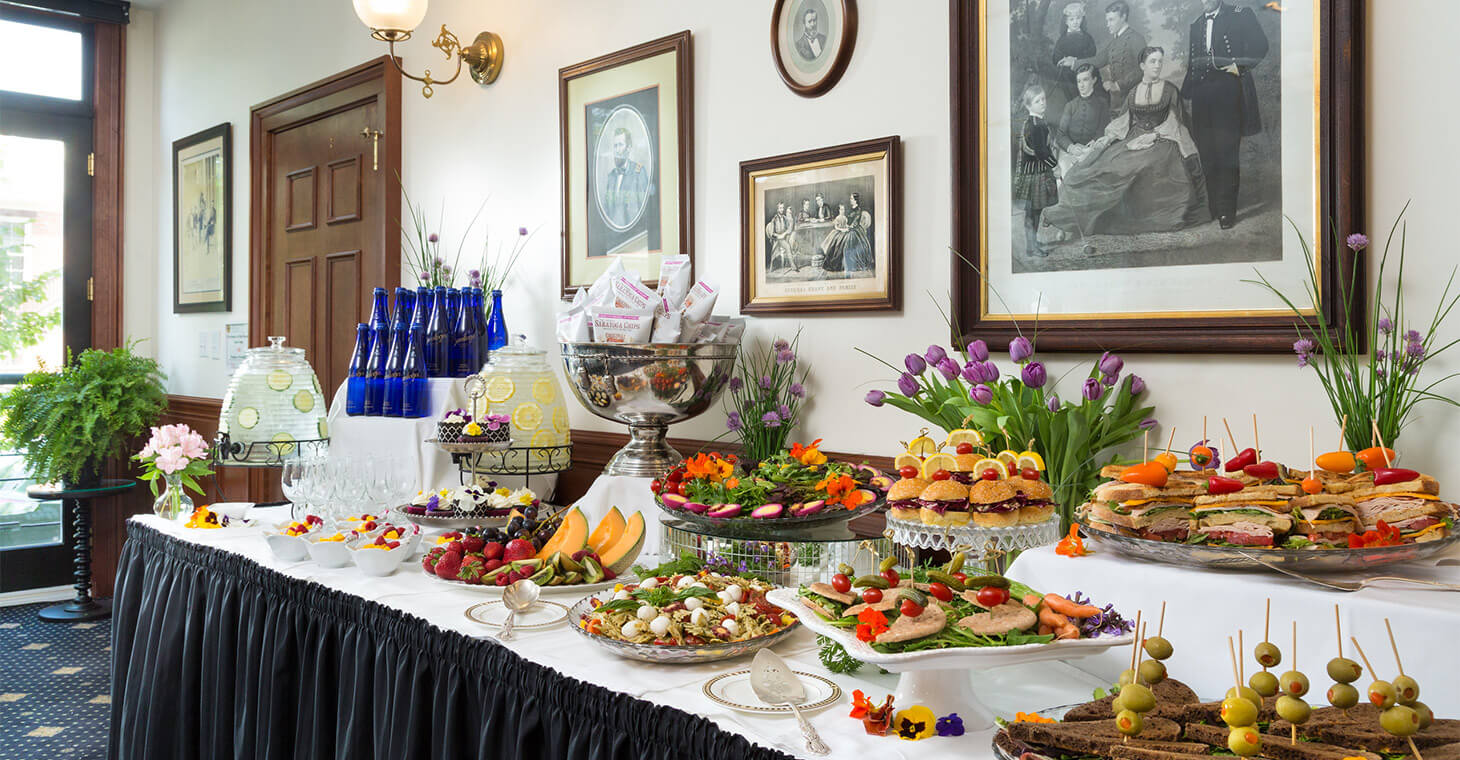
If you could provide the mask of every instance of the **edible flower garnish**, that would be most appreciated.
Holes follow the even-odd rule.
[[[855,480],[849,475],[829,475],[816,484],[815,489],[819,491],[824,491],[827,495],[825,499],[828,505],[842,504],[848,509],[854,509],[861,503],[862,495],[859,491]]]
[[[1086,617],[1078,621],[1078,627],[1082,638],[1095,638],[1103,635],[1120,636],[1134,630],[1134,624],[1120,615],[1114,608],[1114,604],[1106,604],[1097,614]],[[1077,591],[1068,599],[1076,605],[1094,605],[1081,592]]]
[[[964,735],[965,729],[962,719],[955,712],[946,716],[937,719],[936,728],[938,736],[943,737],[955,737]]]
[[[875,707],[872,703],[861,690],[854,690],[853,695],[853,707],[848,717],[856,719],[864,719]]]
[[[1021,712],[1016,712],[1015,719],[1015,723],[1033,723],[1052,724],[1056,722],[1054,719],[1041,716],[1036,712],[1031,713]]]
[[[1374,547],[1395,546],[1403,544],[1399,529],[1389,525],[1385,521],[1379,520],[1375,529],[1371,529],[1361,534],[1349,534],[1348,539],[1349,548],[1367,548]]]
[[[893,695],[887,695],[880,706],[872,707],[870,703],[862,719],[865,732],[870,735],[882,736],[887,734],[894,718],[893,703]]]
[[[730,477],[733,471],[733,461],[721,455],[717,452],[696,454],[685,461],[686,475],[691,479],[704,479],[713,482],[720,482]]]
[[[857,619],[859,623],[856,627],[856,635],[859,640],[869,642],[876,638],[879,634],[889,629],[887,617],[881,612],[871,608],[867,608],[858,613]]]
[[[815,466],[827,463],[827,458],[818,448],[823,439],[817,439],[807,446],[800,443],[794,443],[790,450],[790,456],[805,466]]]
[[[936,717],[930,708],[919,705],[915,705],[897,713],[894,722],[898,737],[905,740],[921,740],[936,735]]]
[[[1060,540],[1056,547],[1056,555],[1071,557],[1084,556],[1091,553],[1085,548],[1082,537],[1078,534],[1079,529],[1078,525],[1071,525],[1068,535]]]
[[[465,426],[463,431],[466,435],[473,436],[479,436],[483,434],[482,427],[476,422],[474,421],[469,423]]]

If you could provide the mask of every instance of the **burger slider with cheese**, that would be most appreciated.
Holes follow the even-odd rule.
[[[1375,529],[1380,520],[1400,531],[1400,537],[1406,542],[1424,542],[1446,537],[1453,522],[1454,506],[1438,499],[1439,484],[1432,476],[1415,473],[1415,477],[1409,480],[1378,485],[1360,483],[1351,493],[1364,530]]]
[[[1191,482],[1171,480],[1166,487],[1155,487],[1118,481],[1104,483],[1095,489],[1093,498],[1085,508],[1086,519],[1092,527],[1124,535],[1164,541],[1185,541],[1196,526],[1191,511],[1195,497],[1205,492],[1204,486]]]
[[[1205,536],[1205,543],[1219,545],[1274,547],[1293,526],[1289,500],[1301,492],[1299,485],[1259,485],[1247,487],[1237,492],[1196,497],[1191,513],[1198,520],[1197,535]]]
[[[916,522],[920,520],[920,512],[921,506],[920,497],[922,493],[933,481],[920,478],[905,478],[895,482],[888,491],[886,498],[890,516],[895,519],[900,519]]]
[[[1345,493],[1321,493],[1300,496],[1290,501],[1291,514],[1295,522],[1292,532],[1321,547],[1347,547],[1348,537],[1360,528],[1359,514],[1353,499]]]
[[[935,480],[922,491],[919,498],[921,522],[926,525],[945,526],[957,526],[966,525],[969,521],[969,488],[951,479]]]

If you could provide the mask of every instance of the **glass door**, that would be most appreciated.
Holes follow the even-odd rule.
[[[5,392],[30,371],[61,367],[68,351],[79,352],[91,344],[91,250],[92,216],[90,176],[93,122],[90,93],[90,34],[83,24],[0,12],[0,394]],[[59,502],[38,502],[27,497],[24,489],[33,482],[15,445],[0,440],[0,593],[65,584],[71,580],[70,517]]]

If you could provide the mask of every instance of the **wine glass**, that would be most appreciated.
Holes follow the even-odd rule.
[[[281,476],[281,486],[284,494],[290,503],[291,518],[298,519],[297,509],[303,503],[305,487],[303,481],[307,478],[308,466],[308,460],[296,459],[284,463]]]

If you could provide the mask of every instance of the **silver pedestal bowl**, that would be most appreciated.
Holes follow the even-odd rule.
[[[629,425],[631,441],[611,458],[604,471],[609,476],[661,477],[683,458],[665,441],[669,425],[699,416],[714,404],[730,380],[738,351],[737,344],[631,344],[561,343],[561,349],[567,383],[578,400],[595,415]]]

